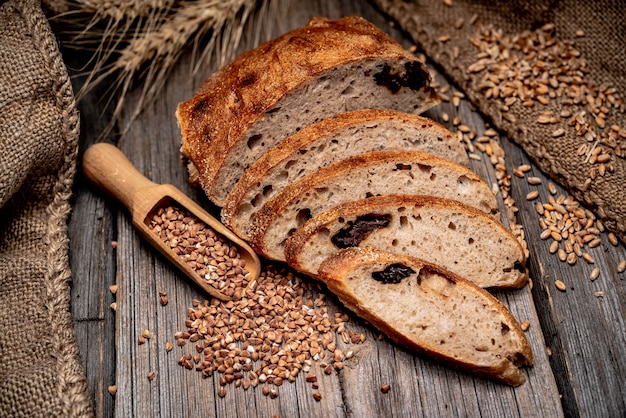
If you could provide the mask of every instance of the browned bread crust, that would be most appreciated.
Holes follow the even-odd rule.
[[[351,248],[341,251],[328,259],[321,265],[319,277],[342,302],[348,308],[383,332],[398,344],[456,368],[500,382],[514,386],[522,384],[527,378],[519,367],[533,364],[533,353],[519,324],[506,307],[487,291],[460,277],[442,268],[419,259],[385,252],[369,248]],[[372,273],[384,271],[392,264],[410,268],[413,272],[396,283],[373,279]]]
[[[202,186],[210,199],[220,206],[241,173],[266,149],[274,145],[276,139],[267,134],[253,144],[249,144],[252,126],[272,117],[272,113],[278,111],[285,98],[293,93],[311,107],[311,115],[298,114],[303,119],[297,123],[293,121],[273,124],[271,130],[279,133],[284,130],[281,140],[314,121],[349,109],[352,104],[369,102],[367,107],[376,107],[381,95],[408,97],[395,105],[400,109],[420,113],[437,103],[436,93],[430,86],[431,77],[425,65],[393,39],[362,18],[350,16],[336,21],[315,17],[308,25],[289,32],[241,55],[207,79],[193,98],[179,104],[176,114],[182,135],[181,153],[190,160]],[[366,97],[358,100],[348,99],[328,101],[315,105],[315,100],[307,97],[305,88],[311,88],[314,81],[333,76],[335,69],[363,65],[363,71],[348,75],[357,79],[370,78]],[[373,63],[380,69],[377,73],[366,68],[374,68]],[[336,88],[341,84],[337,81],[330,82]]]
[[[431,153],[469,167],[469,160],[463,146],[458,137],[442,126],[430,119],[403,112],[391,110],[365,109],[351,112],[345,112],[310,125],[265,152],[262,157],[247,169],[228,196],[221,212],[222,222],[243,239],[247,239],[246,226],[258,208],[283,188],[321,167],[336,161],[366,152],[385,149],[411,149]]]
[[[483,288],[520,288],[529,281],[525,271],[525,257],[522,247],[509,229],[483,212],[459,202],[434,196],[412,195],[386,195],[350,201],[332,208],[312,218],[294,232],[286,241],[284,252],[287,263],[301,272],[315,276],[322,261],[342,248],[353,247],[371,247],[418,258],[431,263],[440,265]]]
[[[498,206],[495,196],[490,188],[475,172],[452,161],[426,153],[410,150],[382,150],[357,155],[337,162],[322,168],[287,186],[265,203],[253,218],[249,231],[250,243],[257,252],[265,257],[277,260],[284,260],[283,245],[288,236],[307,219],[346,201],[379,195],[404,194],[413,194],[417,193],[444,197],[464,202],[489,214],[497,214]]]

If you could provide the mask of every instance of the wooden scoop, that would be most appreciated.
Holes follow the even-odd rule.
[[[192,214],[223,237],[229,240],[236,245],[241,257],[246,263],[246,269],[251,275],[250,280],[256,280],[260,273],[260,262],[258,257],[248,245],[193,201],[172,185],[168,184],[159,185],[144,177],[132,164],[119,149],[110,144],[101,143],[90,146],[85,152],[83,158],[83,171],[92,182],[121,202],[131,213],[133,225],[145,238],[169,260],[199,286],[212,296],[225,301],[232,299],[214,287],[208,284],[206,280],[198,275],[194,270],[150,229],[149,225],[154,214],[161,208],[173,205]]]

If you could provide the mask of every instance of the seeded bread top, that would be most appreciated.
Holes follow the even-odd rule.
[[[211,199],[211,188],[222,186],[214,184],[215,178],[229,152],[250,126],[260,119],[269,111],[289,92],[328,70],[344,63],[380,59],[411,63],[413,75],[411,89],[420,90],[435,100],[436,94],[430,86],[430,76],[425,66],[393,39],[362,18],[351,16],[335,21],[315,17],[306,26],[298,28],[241,55],[207,79],[193,98],[179,104],[176,114],[182,136],[181,154],[190,159],[198,173],[198,179]]]

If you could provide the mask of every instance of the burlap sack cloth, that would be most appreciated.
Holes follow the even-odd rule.
[[[560,0],[538,1],[516,0],[373,0],[379,7],[409,33],[418,45],[466,94],[482,113],[489,117],[494,125],[521,146],[541,169],[569,190],[571,194],[593,211],[622,241],[626,242],[626,122],[623,99],[626,94],[626,3],[622,0]],[[525,42],[525,51],[511,51],[509,59],[504,59],[503,44],[495,41],[498,37],[510,39],[512,44]],[[610,160],[601,163],[593,158],[594,149],[608,155]],[[572,48],[581,53],[579,57],[569,55]],[[595,121],[598,113],[606,114],[606,119]],[[535,91],[530,95],[518,94],[525,89]],[[546,78],[543,88],[538,82],[545,74]],[[490,33],[492,40],[487,40],[484,33]],[[567,46],[566,41],[573,41],[573,48]],[[537,122],[544,113],[544,123]],[[538,96],[530,103],[532,95]]]
[[[0,417],[92,416],[91,404],[75,341],[69,309],[70,301],[68,251],[66,223],[70,209],[69,200],[74,173],[78,142],[79,120],[69,79],[52,32],[38,2],[31,0],[13,0],[0,5],[0,311]]]

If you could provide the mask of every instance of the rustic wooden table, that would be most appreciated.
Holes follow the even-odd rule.
[[[127,210],[92,187],[80,172],[76,178],[69,230],[71,267],[73,271],[72,310],[81,357],[91,389],[97,416],[129,416],[320,417],[416,416],[549,417],[567,416],[602,417],[626,416],[626,273],[617,274],[617,261],[626,259],[626,246],[610,244],[603,233],[601,246],[587,250],[595,258],[595,266],[581,260],[571,267],[548,251],[548,242],[541,239],[534,203],[524,199],[529,190],[538,189],[547,202],[546,177],[531,163],[520,148],[500,136],[508,172],[525,163],[531,164],[531,174],[541,178],[545,187],[530,186],[525,179],[512,177],[511,194],[519,206],[518,221],[523,225],[530,251],[529,264],[533,285],[521,290],[495,293],[520,321],[529,320],[528,336],[535,356],[535,365],[527,371],[528,381],[518,388],[509,388],[445,368],[404,350],[386,340],[367,324],[350,314],[349,329],[367,336],[366,342],[351,347],[355,354],[340,372],[325,376],[315,362],[312,369],[320,378],[321,402],[313,400],[311,386],[300,373],[295,383],[283,383],[275,400],[262,394],[262,385],[247,390],[230,386],[226,397],[217,397],[218,378],[201,379],[200,374],[181,367],[176,361],[188,347],[165,351],[165,341],[174,341],[174,334],[182,329],[191,300],[205,297],[144,242],[132,228]],[[188,185],[186,171],[179,157],[179,131],[173,114],[178,103],[192,96],[204,78],[218,67],[217,62],[196,76],[190,75],[191,60],[186,56],[176,68],[160,96],[131,124],[127,134],[108,137],[105,141],[115,143],[146,176],[157,183],[171,183],[214,212],[203,194]],[[382,14],[365,1],[279,1],[272,15],[259,22],[256,17],[247,26],[238,53],[306,22],[315,15],[337,18],[354,13],[367,18],[409,47],[412,41],[391,26]],[[100,90],[79,103],[82,116],[82,150],[94,142],[108,121]],[[485,120],[464,101],[458,107],[446,102],[426,114],[454,131],[453,118],[458,115],[466,125],[480,134],[487,128]],[[473,167],[491,183],[497,183],[493,167],[484,153],[476,152],[482,158],[472,160]],[[143,329],[150,329],[152,336],[143,346],[136,343]],[[330,294],[327,298],[330,311],[345,311]],[[159,305],[159,294],[164,289],[171,300],[166,307]],[[441,87],[448,83],[432,64],[433,73]],[[597,266],[602,272],[596,281],[589,280],[590,271]],[[559,278],[568,286],[564,292],[557,289],[553,283]],[[384,395],[379,387],[388,383],[392,389]],[[109,385],[117,385],[117,394],[113,397],[108,390]],[[108,288],[115,283],[119,287],[115,296]],[[129,101],[137,100],[137,92],[130,92]],[[149,371],[156,373],[153,380],[147,378]],[[118,308],[114,311],[109,307],[114,301]],[[568,194],[559,186],[557,193]]]

